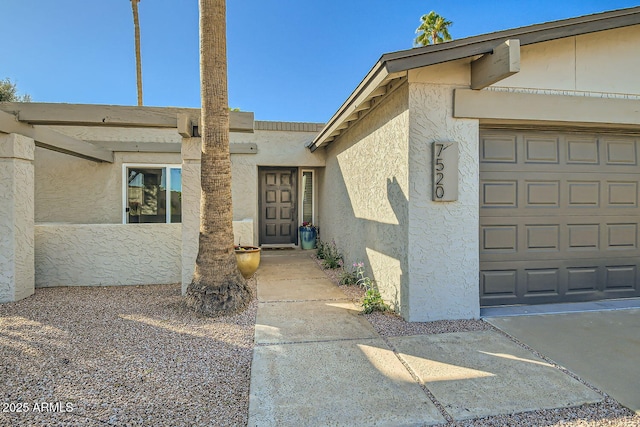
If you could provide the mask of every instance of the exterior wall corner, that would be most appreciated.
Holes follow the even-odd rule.
[[[35,286],[34,247],[34,167],[33,163],[35,146],[32,139],[16,134],[0,134],[0,303],[17,301],[33,294]]]
[[[409,321],[428,321],[479,318],[479,293],[478,282],[479,260],[479,221],[479,156],[478,151],[479,121],[453,118],[453,91],[457,85],[419,83],[410,83],[409,92],[410,121],[409,165],[410,187],[409,200],[408,265],[410,301],[408,311],[402,315]],[[458,169],[458,200],[451,202],[432,202],[432,144],[439,141],[457,141],[459,146]]]

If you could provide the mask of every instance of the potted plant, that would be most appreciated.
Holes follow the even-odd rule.
[[[300,243],[302,249],[314,249],[316,245],[317,233],[318,230],[316,226],[313,225],[309,222],[305,221],[299,228]]]
[[[235,251],[238,269],[245,279],[249,279],[258,269],[260,262],[261,247],[252,246],[241,246],[239,245],[234,247]]]

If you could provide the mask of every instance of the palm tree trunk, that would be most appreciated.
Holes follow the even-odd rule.
[[[135,36],[135,44],[136,64],[137,86],[137,96],[138,106],[143,106],[142,85],[141,57],[140,38],[139,15],[138,10],[138,2],[141,0],[131,0],[133,13]]]
[[[231,195],[231,167],[229,147],[229,117],[227,85],[226,26],[226,7],[225,0],[200,0],[200,54],[202,118],[201,197],[199,248],[193,280],[187,289],[186,298],[187,304],[196,311],[206,315],[224,314],[242,310],[246,307],[251,298],[251,294],[244,279],[238,271],[234,250]]]

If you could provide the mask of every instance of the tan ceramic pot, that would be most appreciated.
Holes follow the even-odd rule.
[[[260,261],[261,248],[253,246],[235,246],[235,252],[237,261],[238,269],[246,280],[252,277],[259,267]]]

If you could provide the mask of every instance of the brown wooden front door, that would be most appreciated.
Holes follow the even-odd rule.
[[[260,182],[260,244],[295,244],[297,240],[297,188],[296,184],[297,174],[297,168],[260,168],[259,172]]]

